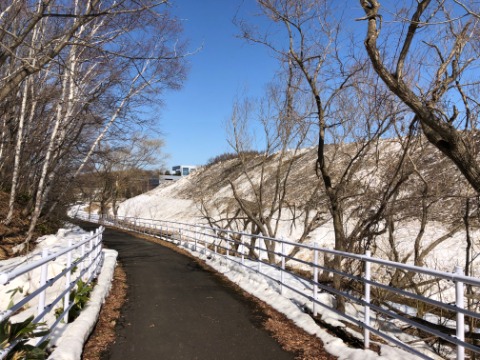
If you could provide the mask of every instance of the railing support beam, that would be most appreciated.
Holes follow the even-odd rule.
[[[369,350],[370,344],[370,332],[368,328],[370,325],[370,308],[368,304],[371,302],[370,296],[370,284],[366,282],[364,284],[364,300],[366,304],[364,307],[364,325],[365,323],[364,332],[364,348]],[[365,268],[364,278],[367,282],[371,280],[371,263],[366,259],[364,264]],[[371,251],[367,250],[365,254],[367,258],[371,257]]]
[[[456,327],[456,336],[458,340],[465,341],[465,331],[464,314],[460,312],[457,312]],[[458,280],[455,282],[456,296],[456,306],[460,309],[464,309],[464,283]],[[465,349],[462,345],[457,345],[457,360],[464,360],[465,356]],[[464,275],[462,268],[459,266],[455,266],[455,275],[460,275],[460,276]]]

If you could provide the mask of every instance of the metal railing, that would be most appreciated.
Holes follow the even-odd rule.
[[[96,219],[117,227],[160,237],[209,256],[221,256],[228,260],[249,268],[272,280],[282,295],[289,291],[308,301],[311,313],[315,317],[321,308],[334,313],[348,323],[357,327],[359,333],[363,332],[364,348],[371,348],[371,342],[393,344],[423,359],[431,359],[437,357],[464,359],[466,355],[480,354],[478,329],[480,300],[472,303],[471,299],[479,298],[475,289],[480,289],[480,279],[463,275],[462,269],[458,265],[452,273],[372,257],[370,253],[354,254],[303,244],[225,229],[176,222],[128,217]],[[337,300],[342,298],[355,307],[358,315],[338,310],[333,301],[325,301],[326,294]],[[396,275],[408,280],[402,288],[396,287],[391,281]],[[292,285],[287,276],[301,282],[302,286]],[[76,217],[96,221],[80,212]],[[335,277],[341,278],[341,286],[335,285]],[[290,256],[295,248],[299,250],[296,256]],[[466,318],[470,325],[465,325]]]
[[[43,249],[41,259],[26,263],[7,271],[0,272],[0,286],[6,285],[11,281],[25,274],[35,271],[40,271],[40,280],[37,288],[19,301],[10,305],[8,309],[0,311],[0,322],[6,321],[20,310],[35,300],[38,300],[36,315],[31,322],[35,324],[41,323],[47,315],[54,309],[57,304],[63,305],[63,310],[52,324],[48,325],[48,334],[34,340],[32,345],[37,346],[47,340],[52,332],[62,320],[68,324],[68,314],[74,303],[70,301],[70,295],[80,279],[89,284],[98,275],[103,262],[102,239],[104,227],[100,226],[95,232],[82,236],[81,240],[73,244],[73,240],[69,238],[67,247],[52,253],[47,249]],[[64,255],[66,265],[60,273],[48,279],[48,268],[51,263]],[[47,293],[54,284],[61,281],[65,283],[65,287],[60,293],[50,294],[55,297],[47,304]],[[14,341],[5,348],[0,350],[0,359],[4,359],[13,348],[17,345],[18,341]]]

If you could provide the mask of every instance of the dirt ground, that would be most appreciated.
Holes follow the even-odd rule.
[[[85,345],[82,357],[83,360],[97,360],[102,359],[102,355],[115,340],[115,328],[118,317],[119,318],[121,309],[126,300],[127,288],[127,281],[125,273],[120,265],[116,265],[112,287],[100,313],[99,319],[93,332]]]

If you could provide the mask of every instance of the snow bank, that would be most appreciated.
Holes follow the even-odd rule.
[[[117,251],[103,249],[104,261],[97,284],[92,291],[90,300],[81,315],[73,322],[69,324],[60,323],[51,335],[50,346],[56,349],[48,359],[80,359],[84,343],[90,334],[97,320],[102,305],[110,289],[117,256]],[[69,227],[59,230],[56,235],[47,235],[37,239],[35,250],[28,255],[0,261],[0,272],[7,271],[29,262],[39,260],[44,249],[49,249],[50,253],[56,252],[68,246],[69,238],[75,243],[88,233],[77,226],[70,225]],[[12,297],[12,290],[21,288],[23,292],[16,292],[12,299],[15,303],[21,300],[25,294],[30,293],[39,287],[40,269],[35,270],[21,276],[0,287],[0,311],[7,309]],[[16,314],[10,318],[12,322],[18,322],[27,318],[31,315],[36,315],[38,300],[38,296],[28,303],[20,313]],[[63,270],[66,264],[66,256],[61,256],[48,264],[48,278],[55,276]],[[54,283],[47,291],[46,304],[50,303],[55,298],[65,289],[65,280]],[[55,321],[54,310],[45,316],[43,321],[50,325]]]
[[[302,306],[298,306],[300,300],[302,305],[305,301],[305,298],[295,299],[295,293],[287,290],[283,296],[278,290],[278,283],[271,280],[258,273],[232,261],[220,256],[212,256],[208,255],[203,252],[197,252],[188,247],[186,249],[193,255],[203,260],[211,267],[228,278],[231,281],[249,293],[268,304],[276,310],[284,314],[300,328],[304,330],[308,333],[316,336],[321,339],[327,352],[339,358],[337,359],[363,360],[378,359],[401,360],[416,359],[417,357],[401,349],[386,345],[380,345],[380,355],[370,350],[352,348],[345,344],[341,339],[331,335],[317,324],[310,315],[302,311]],[[338,326],[337,315],[330,311],[326,310],[322,310],[322,319],[327,322]],[[288,285],[294,287],[303,286],[297,278],[290,279],[286,278],[286,282],[290,281],[298,283]],[[268,272],[273,271],[266,268],[261,272]],[[428,355],[435,358],[435,354],[429,352]],[[424,351],[428,350],[420,344]]]
[[[97,284],[91,294],[90,300],[85,308],[77,319],[73,323],[69,324],[60,336],[55,342],[56,348],[48,359],[55,360],[76,360],[81,358],[84,345],[96,324],[101,308],[110,290],[117,258],[117,251],[104,248],[104,261],[102,270],[97,280]]]

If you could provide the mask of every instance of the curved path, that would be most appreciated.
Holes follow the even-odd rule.
[[[214,275],[204,270],[193,260],[167,248],[119,231],[107,229],[104,235],[105,244],[119,252],[118,259],[126,272],[128,286],[127,301],[121,313],[121,318],[117,326],[117,339],[104,359],[127,359],[132,360],[167,359],[220,359],[224,360],[235,359],[294,359],[294,355],[283,351],[277,343],[260,326],[261,315],[255,311],[254,305],[243,299]],[[82,223],[83,228],[91,230],[93,226]]]

